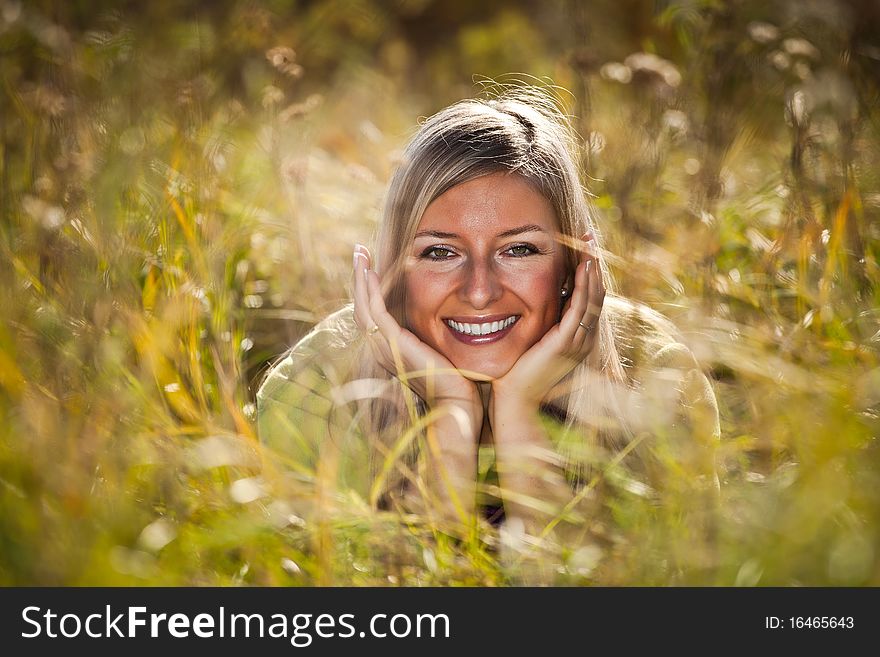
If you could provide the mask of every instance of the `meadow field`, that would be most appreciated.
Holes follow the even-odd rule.
[[[669,0],[515,1],[245,0],[211,3],[0,1],[0,585],[242,585],[505,586],[534,582],[553,585],[880,586],[880,269],[880,6],[870,0]],[[490,80],[554,83],[582,139],[582,166],[619,290],[672,318],[712,380],[721,410],[720,499],[695,510],[686,469],[674,469],[663,490],[630,485],[620,463],[607,461],[601,540],[547,548],[487,532],[468,541],[451,540],[432,519],[381,511],[342,490],[323,513],[312,513],[320,482],[285,477],[283,460],[259,444],[254,394],[269,365],[320,319],[350,299],[352,246],[371,239],[394,163],[419,120],[458,99],[478,95]]]

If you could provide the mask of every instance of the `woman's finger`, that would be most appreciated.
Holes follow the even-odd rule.
[[[377,363],[390,372],[395,371],[393,355],[387,340],[382,336],[371,312],[372,297],[368,279],[371,263],[369,251],[361,245],[356,245],[353,257],[355,274],[354,298],[355,306],[355,320],[360,329],[366,333],[370,348]],[[371,273],[375,277],[375,272]]]
[[[368,310],[373,322],[373,326],[377,326],[381,335],[389,342],[399,339],[399,333],[402,331],[400,326],[387,310],[381,290],[380,282],[377,273],[369,269],[366,273],[366,287],[368,299]]]
[[[366,273],[370,266],[369,252],[362,245],[356,244],[353,254],[354,284],[354,314],[356,323],[362,331],[366,331],[374,325],[369,308],[369,298],[366,277]]]
[[[597,257],[591,261],[587,284],[588,292],[586,306],[578,324],[578,336],[581,340],[581,348],[585,345],[592,345],[596,338],[599,319],[604,303],[605,291],[600,262]]]
[[[575,340],[577,332],[580,328],[578,324],[586,312],[589,301],[589,278],[587,272],[587,265],[593,258],[588,251],[581,254],[574,277],[574,285],[568,306],[559,324],[560,338],[564,344],[569,344]]]

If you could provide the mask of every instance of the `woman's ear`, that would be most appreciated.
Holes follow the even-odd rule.
[[[567,271],[563,280],[560,286],[559,294],[563,307],[567,303],[572,294],[574,286],[574,275],[572,271]]]

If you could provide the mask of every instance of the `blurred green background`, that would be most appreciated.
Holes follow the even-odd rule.
[[[0,1],[0,585],[316,585],[517,584],[526,557],[543,583],[598,585],[880,585],[880,402],[878,271],[880,196],[880,4],[864,1],[739,0],[449,1],[415,0],[168,2]],[[480,91],[480,81],[513,73],[557,83],[583,141],[581,157],[621,291],[673,317],[714,382],[722,410],[721,503],[703,510],[705,533],[690,524],[685,486],[657,492],[611,485],[608,506],[614,522],[600,528],[604,539],[549,554],[507,554],[490,540],[462,544],[448,540],[422,519],[379,514],[355,498],[339,498],[332,513],[311,515],[312,490],[292,485],[255,439],[253,395],[269,362],[348,297],[352,245],[372,236],[387,181],[419,118]]]

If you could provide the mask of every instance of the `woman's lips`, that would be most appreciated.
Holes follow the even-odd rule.
[[[508,335],[521,316],[515,315],[508,316],[488,317],[479,322],[460,322],[454,319],[445,319],[444,323],[455,338],[465,344],[477,346],[496,342]],[[481,331],[489,331],[484,333]]]

